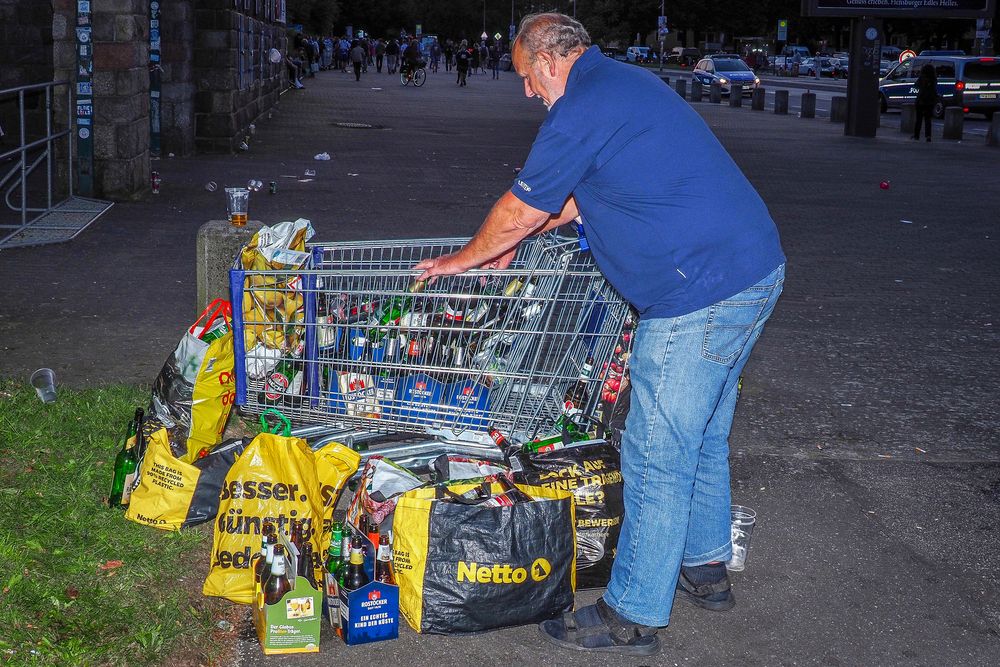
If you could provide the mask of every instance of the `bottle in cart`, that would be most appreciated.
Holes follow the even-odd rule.
[[[143,411],[140,407],[135,413],[134,417],[129,423],[124,441],[114,461],[112,485],[108,501],[109,507],[116,508],[124,508],[128,506],[132,485],[134,481],[139,459],[138,454],[138,440],[143,418]]]
[[[377,556],[375,567],[375,579],[382,583],[391,584],[395,584],[392,562],[392,552],[388,534],[382,534],[379,539]]]
[[[350,561],[344,578],[343,589],[348,592],[358,589],[371,582],[364,568],[363,539],[361,535],[356,535],[352,538],[351,545]]]
[[[592,374],[594,361],[593,357],[588,356],[581,368],[579,377],[574,383],[567,388],[564,398],[563,409],[564,413],[571,416],[583,410],[589,399],[589,381]]]
[[[292,587],[286,575],[286,560],[283,546],[279,544],[274,546],[274,554],[270,574],[264,585],[263,592],[264,602],[269,605],[276,604]]]
[[[413,303],[413,295],[422,292],[426,286],[426,281],[415,281],[408,286],[406,295],[395,297],[381,303],[377,310],[373,313],[369,321],[368,338],[373,343],[378,343],[390,333],[392,326],[399,323],[400,319],[412,309]]]
[[[302,391],[303,370],[297,369],[293,359],[282,359],[267,376],[263,390],[258,396],[258,403],[276,402],[288,397],[301,395]]]

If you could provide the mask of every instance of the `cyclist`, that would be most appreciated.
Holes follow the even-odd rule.
[[[412,38],[404,51],[403,56],[403,69],[401,71],[412,77],[414,71],[424,66],[421,52],[419,42],[416,38]]]

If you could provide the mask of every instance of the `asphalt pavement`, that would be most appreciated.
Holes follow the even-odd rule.
[[[733,576],[738,605],[730,612],[712,613],[678,603],[658,656],[640,659],[567,654],[543,643],[532,626],[466,637],[420,636],[404,627],[397,642],[348,648],[327,632],[319,655],[263,658],[246,624],[240,629],[240,665],[326,665],[332,660],[389,665],[926,665],[995,665],[1000,651],[1000,581],[994,561],[1000,546],[1000,443],[996,405],[1000,275],[1000,151],[980,141],[911,143],[894,128],[883,128],[876,139],[850,138],[831,122],[702,103],[696,108],[760,192],[776,220],[789,261],[785,292],[747,369],[731,439],[734,501],[756,508],[759,516],[746,571]],[[69,244],[0,252],[0,376],[26,380],[32,369],[48,364],[66,386],[150,382],[195,312],[195,235],[200,224],[225,213],[221,185],[276,181],[278,194],[253,194],[249,216],[269,224],[302,217],[312,220],[319,240],[418,238],[471,234],[514,176],[546,111],[538,101],[526,99],[514,74],[472,76],[464,89],[442,70],[416,90],[387,75],[322,73],[303,90],[287,93],[270,119],[261,119],[246,154],[161,159],[162,194],[121,203]],[[670,168],[684,170],[684,155],[670,155]],[[219,182],[220,191],[207,192],[207,181]],[[326,150],[331,162],[312,160]]]

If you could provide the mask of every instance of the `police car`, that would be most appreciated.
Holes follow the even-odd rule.
[[[879,83],[882,112],[915,102],[917,92],[916,83],[923,65],[930,63],[936,70],[938,96],[933,112],[935,118],[942,118],[947,107],[958,106],[967,112],[984,114],[989,120],[1000,107],[1000,58],[986,57],[931,55],[922,55],[902,61],[893,67]]]
[[[714,54],[701,59],[692,71],[693,77],[706,86],[716,83],[720,84],[722,94],[729,94],[731,85],[741,85],[744,94],[748,95],[759,85],[760,80],[739,56],[734,54]]]

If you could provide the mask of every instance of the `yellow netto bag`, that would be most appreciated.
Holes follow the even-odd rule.
[[[139,470],[139,474],[126,513],[126,518],[140,524],[164,530],[179,530],[184,527],[190,527],[213,519],[218,511],[220,491],[228,471],[244,448],[245,440],[237,439],[224,443],[193,464],[184,462],[173,455],[166,430],[161,428],[149,436]]]
[[[416,632],[441,634],[466,633],[537,622],[558,616],[573,605],[575,585],[575,521],[573,499],[569,492],[541,487],[516,485],[535,500],[497,508],[456,502],[454,496],[477,487],[474,483],[449,486],[449,501],[442,498],[442,486],[418,488],[404,493],[397,501],[393,523],[394,568],[399,589],[400,612]],[[496,495],[504,490],[494,482],[490,490]]]
[[[215,527],[209,574],[203,586],[204,595],[225,597],[235,602],[248,604],[253,601],[252,556],[260,551],[262,524],[268,518],[283,532],[289,532],[292,518],[302,522],[303,537],[311,542],[315,554],[324,554],[329,545],[329,531],[325,526],[344,484],[357,469],[361,456],[341,444],[331,443],[315,453],[303,439],[261,432],[250,444],[229,471],[222,489]]]

